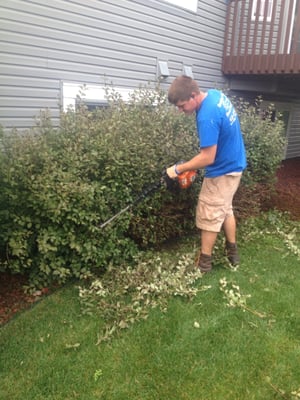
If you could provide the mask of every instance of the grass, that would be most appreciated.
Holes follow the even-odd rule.
[[[200,287],[209,286],[209,290],[201,291],[191,300],[175,297],[169,298],[167,311],[163,312],[158,308],[151,310],[147,319],[136,323],[119,333],[109,341],[96,345],[99,334],[105,323],[98,315],[82,315],[76,286],[70,285],[48,297],[7,324],[0,330],[0,398],[12,400],[67,400],[71,399],[90,400],[102,399],[113,400],[251,400],[296,399],[300,383],[299,359],[300,355],[300,268],[297,247],[288,246],[294,239],[286,234],[286,244],[281,233],[286,224],[282,225],[277,221],[272,225],[279,227],[279,231],[267,229],[266,221],[247,227],[240,240],[241,266],[236,272],[226,269],[219,262],[211,274],[207,274],[197,283]],[[233,291],[241,296],[235,307],[227,306],[232,294],[220,291],[220,282],[223,278],[236,285]],[[193,238],[178,245],[181,252],[193,246],[197,240]],[[246,299],[247,311],[243,306],[242,299]],[[292,223],[299,230],[300,223]]]

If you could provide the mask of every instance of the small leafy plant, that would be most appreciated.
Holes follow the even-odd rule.
[[[265,314],[256,311],[247,306],[247,298],[251,298],[251,294],[245,295],[240,292],[240,286],[233,282],[228,282],[226,277],[224,277],[220,279],[219,284],[220,290],[224,295],[225,300],[226,299],[227,303],[226,303],[228,307],[232,307],[233,308],[238,307],[242,309],[244,311],[248,311],[257,316],[261,318],[265,318]]]
[[[95,371],[94,376],[94,381],[96,382],[101,378],[103,374],[102,369],[99,369]]]
[[[287,254],[291,253],[295,255],[300,259],[300,239],[299,224],[291,219],[288,212],[271,211],[273,210],[261,214],[259,219],[254,218],[250,218],[246,220],[241,228],[241,233],[245,240],[258,240],[262,237],[270,235],[275,235],[281,239],[285,246]]]

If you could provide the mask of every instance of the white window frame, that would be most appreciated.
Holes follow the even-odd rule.
[[[260,5],[259,15],[258,19],[259,21],[263,21],[266,20],[267,22],[271,22],[272,17],[273,5],[273,0],[265,0],[261,0]],[[257,16],[258,0],[254,0],[253,2],[251,15],[251,19],[252,21],[256,21]],[[266,17],[265,15],[265,3],[266,1],[268,2],[267,13]]]
[[[82,91],[84,92],[84,101],[88,103],[93,103],[94,105],[98,103],[103,106],[103,104],[107,103],[106,92],[105,87],[101,85],[93,84],[87,84],[75,82],[62,82],[61,86],[62,88],[62,105],[64,113],[70,109],[75,110],[76,108],[76,100]],[[124,101],[128,101],[131,93],[133,93],[134,89],[125,88],[119,87],[112,88],[120,95]]]
[[[188,10],[196,13],[198,9],[198,0],[163,0],[176,6],[178,6],[184,8]]]

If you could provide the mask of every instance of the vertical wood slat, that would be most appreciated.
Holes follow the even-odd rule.
[[[249,51],[251,32],[250,30],[252,14],[253,0],[249,0],[248,9],[248,13],[246,29],[245,47],[245,51],[243,59],[243,72],[244,70],[246,74],[247,73],[247,69],[249,65],[250,55],[249,56]]]
[[[272,52],[272,40],[274,33],[275,21],[276,17],[277,3],[278,0],[273,0],[273,7],[272,11],[270,27],[268,39],[268,44],[267,51],[268,57],[264,57],[265,63],[265,70],[266,72],[269,71],[272,65],[271,61],[272,59],[272,57],[270,56]]]
[[[237,66],[237,70],[240,70],[242,67],[243,69],[242,54],[242,49],[244,33],[244,20],[246,15],[245,11],[246,3],[244,0],[241,4],[239,26],[239,31],[238,44],[237,53],[238,59]]]
[[[290,71],[297,68],[298,65],[300,65],[300,56],[297,52],[298,43],[299,41],[299,50],[300,48],[300,2],[299,0],[296,6],[296,14],[294,24],[294,29],[292,38],[291,49],[291,62]]]
[[[293,39],[291,49],[291,53],[297,54],[297,48],[298,40],[300,43],[300,1],[298,0],[296,11],[295,25],[294,26]]]
[[[252,56],[250,60],[250,71],[251,73],[254,72],[255,65],[255,61],[256,57],[252,57],[256,55],[257,51],[257,41],[259,25],[260,9],[262,0],[256,0],[256,9],[254,25],[254,29],[252,41],[252,49],[251,54]],[[252,10],[253,9],[249,10],[251,13],[252,15]]]
[[[284,7],[282,7],[282,0],[279,3],[280,12],[279,15],[280,15],[279,20],[279,25],[278,23],[279,28],[277,34],[277,36],[275,48],[274,61],[273,66],[272,68],[274,73],[279,73],[281,70],[281,57],[278,57],[280,53],[280,45],[282,36],[283,24],[284,11]],[[288,1],[290,0],[285,0]]]
[[[294,4],[294,0],[289,0],[289,7],[287,23],[287,27],[290,27],[291,30],[292,28],[291,26],[292,22],[294,8],[293,6]],[[290,35],[286,34],[285,37],[284,47],[283,52],[284,54],[288,54],[290,49],[289,48],[289,43]]]
[[[289,28],[292,29],[291,24],[292,24],[293,12],[293,8],[294,0],[289,0],[289,8],[287,22],[287,27],[291,27]],[[285,54],[289,54],[290,49],[289,48],[289,44],[290,34],[287,34],[286,32],[283,48],[283,53]],[[282,63],[281,67],[283,71],[287,71],[290,69],[291,57],[285,57],[283,60],[283,65]]]
[[[265,52],[264,48],[265,46],[265,39],[266,37],[267,23],[269,26],[269,22],[267,20],[268,11],[269,5],[268,1],[265,1],[264,8],[264,14],[265,18],[263,18],[263,20],[260,43],[259,49],[260,49],[257,67],[258,72],[262,72],[263,59],[263,55]]]
[[[227,53],[231,47],[230,44],[230,32],[229,34],[230,26],[230,21],[231,13],[230,11],[231,3],[229,3],[228,8],[228,10],[226,16],[226,21],[224,37],[224,46],[223,65],[224,68],[225,64],[225,60],[227,56]]]
[[[234,60],[233,56],[236,56],[235,52],[236,44],[236,28],[239,24],[238,19],[238,10],[239,2],[235,0],[234,5],[233,15],[232,32],[232,36],[231,51],[230,64],[234,64],[234,62],[236,61],[236,57]]]

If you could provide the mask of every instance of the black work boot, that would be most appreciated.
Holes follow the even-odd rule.
[[[232,266],[235,266],[239,264],[240,260],[238,252],[237,244],[235,243],[231,243],[227,241],[226,240],[225,253],[229,261]]]
[[[210,272],[212,269],[212,256],[201,253],[200,253],[199,257],[197,261],[197,265],[199,268],[201,273],[203,273]]]

